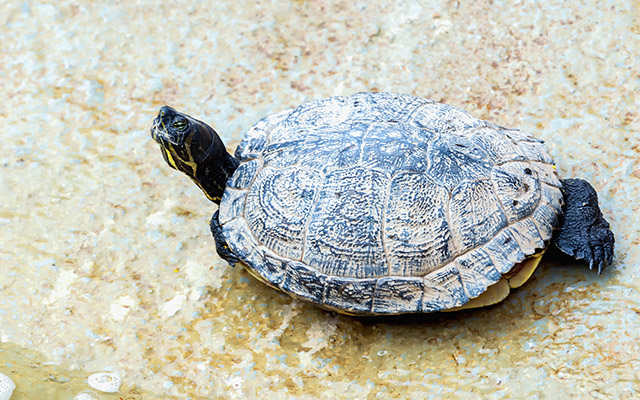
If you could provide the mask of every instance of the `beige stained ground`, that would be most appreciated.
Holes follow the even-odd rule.
[[[88,388],[85,378],[96,371],[116,371],[124,381],[118,394],[100,394],[102,399],[316,398],[585,399],[640,399],[640,13],[638,1],[402,1],[382,3],[367,1],[193,1],[6,1],[0,7],[0,140],[0,370],[18,385],[12,399],[69,399]],[[207,223],[214,208],[185,176],[167,168],[148,130],[159,105],[170,104],[214,125],[232,150],[245,131],[260,118],[308,99],[368,90],[405,92],[444,101],[505,126],[519,127],[547,141],[562,176],[586,177],[597,188],[603,210],[617,236],[616,263],[600,277],[580,265],[560,266],[558,257],[547,256],[531,281],[495,308],[444,315],[370,320],[340,316],[294,300],[259,283],[239,268],[231,269],[216,256]]]

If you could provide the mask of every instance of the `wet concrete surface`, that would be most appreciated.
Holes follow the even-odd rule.
[[[4,98],[0,105],[1,138],[0,281],[0,370],[16,382],[15,399],[68,399],[89,388],[85,379],[93,372],[112,371],[123,377],[119,394],[95,394],[103,399],[314,398],[600,399],[640,397],[640,293],[640,111],[640,27],[636,2],[495,2],[403,1],[387,4],[372,2],[287,1],[279,2],[125,2],[117,3],[8,1],[1,8],[0,86]],[[231,268],[217,257],[207,223],[215,208],[186,177],[167,167],[148,130],[159,107],[167,103],[213,125],[233,151],[243,134],[256,120],[309,99],[371,90],[403,92],[443,101],[498,124],[523,129],[546,141],[562,176],[587,178],[599,192],[601,207],[617,237],[615,263],[600,276],[553,253],[546,256],[531,280],[495,307],[453,314],[363,319],[333,314],[292,299],[261,284],[240,268]]]

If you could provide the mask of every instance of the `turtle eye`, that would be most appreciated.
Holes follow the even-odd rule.
[[[172,127],[176,130],[181,132],[185,130],[187,126],[187,121],[183,119],[180,119],[173,122]]]

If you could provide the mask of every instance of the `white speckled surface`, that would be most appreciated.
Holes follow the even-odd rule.
[[[15,399],[67,399],[89,389],[86,378],[93,372],[115,372],[123,379],[119,394],[99,394],[105,399],[204,398],[408,398],[497,399],[520,398],[631,399],[640,397],[640,160],[640,31],[638,2],[493,2],[399,1],[394,3],[330,1],[118,2],[45,2],[8,0],[0,8],[0,89],[1,93],[0,218],[0,371],[16,382]],[[444,101],[502,125],[518,127],[546,140],[562,174],[591,180],[617,238],[616,263],[600,277],[579,266],[562,267],[553,255],[546,257],[531,281],[496,308],[440,316],[364,321],[328,313],[275,292],[216,258],[207,223],[214,208],[184,176],[169,169],[147,133],[159,105],[170,104],[214,125],[232,150],[245,130],[261,117],[309,99],[364,90],[405,92]]]

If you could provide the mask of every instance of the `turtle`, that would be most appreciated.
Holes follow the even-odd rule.
[[[371,92],[313,100],[263,118],[247,131],[232,157],[215,130],[202,121],[164,105],[153,122],[150,135],[158,143],[167,165],[188,175],[217,207],[210,224],[218,255],[233,266],[239,264],[260,281],[291,296],[329,310],[350,315],[387,315],[459,310],[496,304],[531,277],[546,249],[553,246],[601,273],[614,259],[614,236],[599,207],[597,193],[587,181],[575,178],[560,179],[544,142],[518,129],[507,128],[474,117],[459,108],[417,96],[395,93]]]

